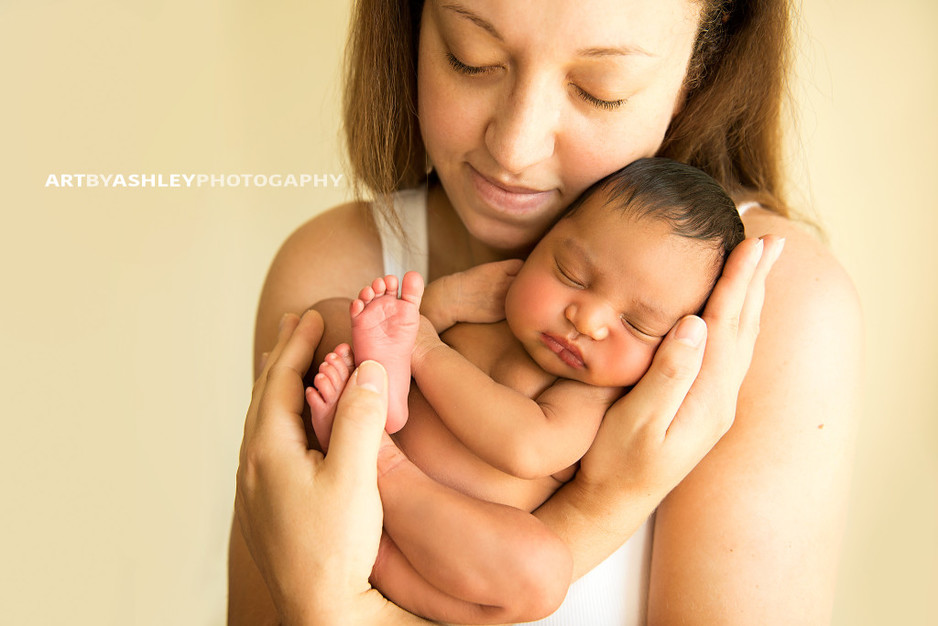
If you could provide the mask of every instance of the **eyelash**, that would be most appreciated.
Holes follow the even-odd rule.
[[[613,111],[618,109],[627,102],[627,99],[607,100],[603,100],[595,97],[575,84],[571,84],[577,94],[577,96],[592,106],[605,111]],[[446,56],[451,67],[458,73],[468,76],[477,76],[488,72],[492,68],[488,67],[481,67],[468,65],[462,62],[451,53],[447,53]]]
[[[561,266],[559,262],[555,262],[556,267],[563,280],[568,283],[576,287],[581,289],[586,288],[584,284],[572,276]]]
[[[459,73],[469,76],[474,76],[485,73],[491,68],[472,66],[468,65],[462,62],[451,53],[447,53],[447,59],[452,68]]]
[[[650,334],[641,330],[632,324],[624,315],[620,315],[620,319],[623,325],[628,329],[641,336],[640,338],[648,340],[654,340],[660,338]]]
[[[597,98],[576,85],[572,85],[579,97],[591,105],[603,110],[612,111],[619,109],[622,105],[626,103],[627,99],[619,99],[610,101]]]

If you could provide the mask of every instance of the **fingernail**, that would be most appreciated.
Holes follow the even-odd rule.
[[[374,361],[368,360],[361,363],[355,373],[354,382],[358,387],[370,390],[380,394],[385,392],[387,385],[387,375],[382,365]]]
[[[786,238],[780,238],[775,252],[773,261],[779,258],[784,248],[786,242]]]
[[[764,240],[760,237],[756,245],[756,249],[759,257],[761,258],[762,255],[764,251]]]
[[[289,313],[285,313],[281,318],[278,327],[278,332],[282,331],[284,324],[286,320],[289,315]]]
[[[702,319],[696,316],[685,316],[678,324],[675,334],[675,339],[691,347],[698,347],[703,340],[706,334],[706,325]]]

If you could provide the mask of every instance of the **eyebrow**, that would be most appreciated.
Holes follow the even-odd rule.
[[[638,55],[651,57],[655,57],[659,55],[646,50],[640,46],[633,44],[611,47],[600,47],[581,49],[576,51],[577,55],[582,57],[599,58],[613,56],[629,56]]]
[[[586,249],[575,239],[571,237],[566,237],[560,241],[560,247],[571,251],[581,258],[592,269],[594,265],[592,257]]]
[[[591,58],[600,58],[614,56],[624,56],[639,55],[653,57],[658,55],[648,51],[636,44],[628,45],[584,48],[576,51],[576,56]],[[504,42],[503,38],[497,30],[491,23],[462,5],[457,3],[447,3],[442,5],[442,8],[449,10],[470,21],[487,32],[500,41]]]
[[[471,11],[465,7],[457,3],[442,4],[442,8],[449,10],[469,20],[487,32],[500,41],[504,42],[503,38],[491,23]]]

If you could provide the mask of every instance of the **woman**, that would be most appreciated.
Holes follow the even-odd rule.
[[[781,0],[721,2],[678,0],[513,3],[429,0],[425,3],[361,2],[354,17],[346,100],[346,129],[354,172],[379,197],[424,183],[428,161],[434,171],[427,190],[393,196],[401,215],[414,216],[404,205],[425,207],[426,239],[406,227],[417,248],[425,244],[429,280],[489,261],[524,255],[567,204],[592,182],[640,157],[661,154],[696,165],[719,180],[737,200],[750,238],[774,233],[786,238],[785,254],[765,284],[765,306],[759,319],[764,276],[781,250],[778,239],[748,240],[735,252],[703,316],[706,324],[681,343],[673,330],[648,375],[610,411],[577,476],[535,513],[571,547],[578,579],[615,551],[618,560],[596,577],[576,583],[558,618],[573,623],[593,606],[614,602],[601,586],[609,581],[630,600],[597,623],[818,623],[829,621],[854,434],[861,345],[858,303],[849,280],[823,246],[790,222],[780,196],[780,111],[787,60],[788,4]],[[387,227],[382,241],[366,204],[334,208],[301,227],[284,245],[270,269],[257,317],[256,353],[273,346],[278,319],[329,296],[346,295],[388,269],[381,254],[393,237]],[[274,614],[269,598],[235,525],[231,545],[231,620]],[[619,550],[654,510],[646,529]]]

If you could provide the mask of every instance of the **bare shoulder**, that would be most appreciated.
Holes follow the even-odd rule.
[[[786,247],[781,257],[769,276],[767,288],[768,303],[763,314],[773,318],[780,312],[796,316],[813,316],[825,312],[847,316],[843,321],[847,325],[860,323],[859,299],[851,279],[832,253],[819,239],[809,226],[788,219],[764,210],[748,211],[743,219],[746,229],[747,236],[762,236],[766,234],[776,234],[786,238]],[[846,327],[848,331],[857,329]]]
[[[842,478],[850,471],[846,463],[858,420],[863,350],[863,325],[859,298],[851,279],[832,253],[808,227],[766,211],[752,211],[744,220],[748,235],[778,234],[786,238],[785,249],[768,277],[758,339],[749,372],[740,391],[736,422],[719,446],[730,451],[735,445],[766,454],[764,462],[777,457],[778,447],[788,445],[793,455],[788,462],[774,467],[789,472],[789,480],[802,480],[805,472],[833,472]]]
[[[852,280],[831,252],[808,227],[766,211],[754,210],[744,217],[747,235],[756,236],[772,233],[786,237],[785,249],[769,276],[766,285],[766,296],[761,319],[760,334],[749,375],[741,391],[741,402],[759,402],[759,398],[772,398],[781,392],[778,375],[784,373],[790,383],[802,385],[828,398],[835,399],[855,393],[862,359],[863,334],[860,301]],[[852,418],[852,412],[842,412],[844,419]],[[787,419],[798,419],[794,414]]]
[[[277,253],[268,271],[259,303],[255,332],[255,348],[256,356],[273,345],[279,320],[285,312],[301,313],[318,301],[333,297],[354,297],[361,288],[380,274],[383,268],[380,241],[367,203],[355,202],[338,206],[319,214],[302,225],[287,238]]]

